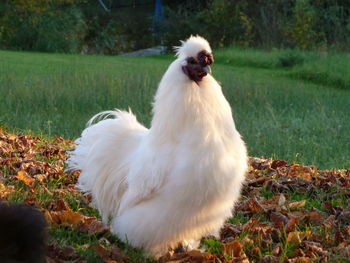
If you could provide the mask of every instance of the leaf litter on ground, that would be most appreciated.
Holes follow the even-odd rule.
[[[222,226],[219,237],[203,237],[201,250],[182,252],[171,251],[159,258],[157,262],[238,262],[242,263],[255,262],[346,262],[350,256],[350,170],[321,170],[314,166],[306,166],[294,163],[289,164],[285,161],[260,158],[249,158],[250,167],[242,192],[242,196],[239,202],[235,204],[235,215]],[[47,262],[154,262],[156,259],[148,258],[144,252],[121,242],[111,234],[109,226],[102,223],[96,210],[90,206],[91,196],[80,193],[75,187],[80,172],[69,173],[64,170],[64,163],[67,157],[67,152],[74,147],[74,142],[57,137],[47,139],[19,134],[12,134],[0,129],[0,201],[22,202],[35,207],[42,211],[50,227],[50,238],[48,246]],[[70,238],[56,234],[61,232],[66,233]]]

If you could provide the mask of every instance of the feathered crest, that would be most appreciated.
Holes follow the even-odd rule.
[[[181,46],[175,46],[174,49],[175,53],[176,51],[176,56],[181,57],[183,57],[196,56],[199,51],[205,50],[210,53],[212,52],[209,44],[207,40],[202,37],[198,35],[193,36],[192,34],[186,41],[179,41],[181,42]]]

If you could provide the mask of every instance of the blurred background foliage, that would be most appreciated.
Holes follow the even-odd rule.
[[[214,47],[225,47],[233,44],[243,46],[269,48],[296,48],[306,50],[326,50],[350,51],[350,1],[346,0],[194,0],[190,1],[180,0],[163,0],[164,19],[154,20],[154,12],[156,1],[142,0],[104,0],[107,10],[103,8],[98,0],[5,0],[0,2],[0,48],[6,49],[72,53],[105,54],[117,54],[162,44],[169,47],[179,44],[179,39],[184,39],[191,34],[199,34],[205,36]]]

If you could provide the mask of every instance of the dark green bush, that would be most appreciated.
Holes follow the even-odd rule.
[[[278,66],[286,67],[290,67],[301,64],[304,62],[304,57],[300,54],[294,50],[288,49],[287,49],[282,52],[282,53],[278,58]]]
[[[153,9],[151,10],[145,10],[145,8],[130,8],[117,9],[109,13],[101,11],[91,10],[93,11],[85,10],[88,31],[87,31],[83,53],[111,54],[118,54],[144,48],[150,47],[159,43],[159,40],[153,33],[151,25],[152,19],[151,14]]]
[[[14,1],[0,2],[0,48],[54,52],[77,53],[117,54],[143,48],[147,48],[160,42],[156,35],[153,34],[152,27],[152,18],[153,6],[144,7],[116,8],[110,12],[106,12],[100,8],[97,2],[82,0],[54,0],[50,1],[42,0],[12,0]]]
[[[187,4],[178,7],[174,10],[168,8],[165,10],[167,19],[160,24],[159,24],[162,34],[161,36],[164,42],[162,43],[170,49],[174,46],[181,45],[179,40],[183,40],[187,38],[192,34],[199,34],[205,37],[208,37],[201,25],[200,13],[191,4]]]
[[[10,1],[0,1],[0,48],[44,51],[53,52],[75,52],[109,54],[116,54],[163,44],[169,47],[179,44],[179,39],[185,39],[192,34],[200,34],[207,38],[214,48],[233,45],[270,48],[274,47],[306,49],[327,49],[350,50],[350,1],[344,0],[243,0],[178,0],[174,1],[164,0],[166,13],[164,21],[158,21],[157,28],[154,33],[152,17],[154,8],[153,4],[120,8],[117,2],[111,5],[111,12],[104,11],[99,5],[97,1],[89,0],[12,0]]]
[[[4,15],[0,18],[2,26],[0,29],[0,45],[7,48],[25,50],[33,50],[51,52],[59,52],[72,53],[79,52],[83,42],[85,35],[86,28],[82,12],[74,6],[67,8],[55,9],[48,6],[41,7],[41,9],[28,10],[17,15],[15,14],[21,9],[15,9],[16,5],[10,6],[4,11]]]
[[[166,32],[163,37],[168,46],[174,45],[175,40],[187,38],[189,34],[201,34],[208,38],[214,47],[220,47],[234,44],[242,46],[256,46],[268,48],[277,47],[289,48],[310,49],[336,48],[344,50],[350,50],[350,1],[343,1],[319,0],[315,1],[307,0],[273,0],[267,1],[247,0],[212,0],[203,8],[195,8],[191,5],[180,5],[177,9],[173,7],[167,11]]]
[[[35,29],[37,36],[35,40],[33,49],[41,51],[54,52],[75,53],[80,52],[83,42],[85,35],[86,30],[86,26],[83,17],[83,15],[79,9],[71,8],[64,12],[55,12],[43,14],[38,17],[38,23]]]

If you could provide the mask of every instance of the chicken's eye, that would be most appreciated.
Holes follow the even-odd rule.
[[[191,64],[197,64],[197,62],[193,57],[189,57],[187,60],[188,63]]]

